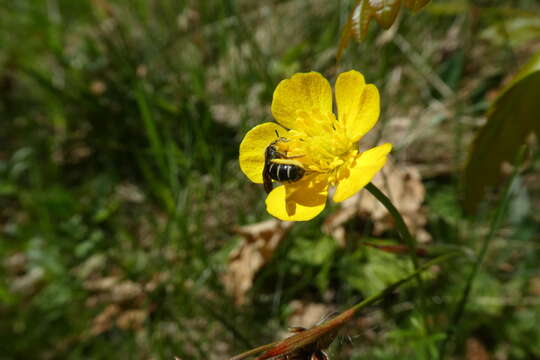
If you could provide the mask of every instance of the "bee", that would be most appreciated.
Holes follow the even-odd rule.
[[[305,175],[305,170],[300,166],[292,164],[283,164],[272,162],[273,159],[291,159],[301,156],[289,157],[279,152],[276,146],[277,142],[283,142],[288,141],[286,138],[280,137],[277,131],[278,139],[272,142],[265,150],[265,162],[262,175],[263,177],[264,187],[266,192],[269,193],[273,190],[272,180],[283,182],[294,182],[299,180]]]

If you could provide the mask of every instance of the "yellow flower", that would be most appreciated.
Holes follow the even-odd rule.
[[[240,146],[240,167],[244,174],[254,183],[263,183],[263,170],[265,162],[265,150],[272,143],[283,157],[271,161],[280,164],[289,164],[302,167],[305,171],[304,177],[295,182],[286,182],[271,191],[266,200],[267,211],[278,219],[293,221],[305,221],[313,218],[321,212],[325,207],[329,186],[337,186],[332,200],[340,202],[350,197],[363,188],[386,163],[387,155],[391,150],[391,144],[387,143],[362,152],[358,148],[358,142],[377,122],[380,111],[380,103],[378,89],[372,84],[365,84],[363,74],[353,70],[339,75],[334,88],[338,114],[337,119],[332,110],[332,90],[329,83],[321,74],[314,72],[296,74],[289,79],[281,81],[274,93],[271,111],[278,123],[264,123],[253,128],[245,136]]]

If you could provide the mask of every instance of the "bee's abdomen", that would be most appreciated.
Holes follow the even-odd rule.
[[[272,179],[281,182],[294,182],[300,180],[303,176],[306,171],[302,168],[296,165],[271,163],[269,167],[269,174]]]

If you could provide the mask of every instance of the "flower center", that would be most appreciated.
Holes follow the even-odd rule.
[[[339,170],[343,164],[350,164],[354,159],[358,152],[355,145],[346,135],[344,124],[338,121],[333,113],[310,112],[298,110],[296,114],[295,130],[290,130],[284,137],[288,140],[279,142],[276,145],[280,151],[301,164],[308,171],[328,174],[330,182],[335,183],[339,174]]]

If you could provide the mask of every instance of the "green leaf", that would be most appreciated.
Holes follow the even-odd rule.
[[[404,274],[412,271],[412,267],[408,258],[388,253],[375,249],[364,247],[351,256],[344,263],[344,273],[343,275],[344,281],[354,288],[367,295],[371,295],[381,291],[390,284],[402,278]]]
[[[473,213],[482,199],[488,187],[495,186],[500,182],[502,176],[501,167],[504,161],[512,163],[520,146],[525,143],[526,137],[533,131],[540,135],[540,103],[539,99],[540,89],[540,52],[535,54],[529,63],[522,68],[510,83],[501,93],[487,113],[488,121],[480,130],[473,141],[462,178],[464,197],[464,208],[469,213]]]
[[[307,265],[318,266],[324,265],[333,255],[337,248],[336,241],[329,237],[323,237],[317,240],[309,239],[297,239],[295,246],[290,252],[289,257],[290,259]]]

